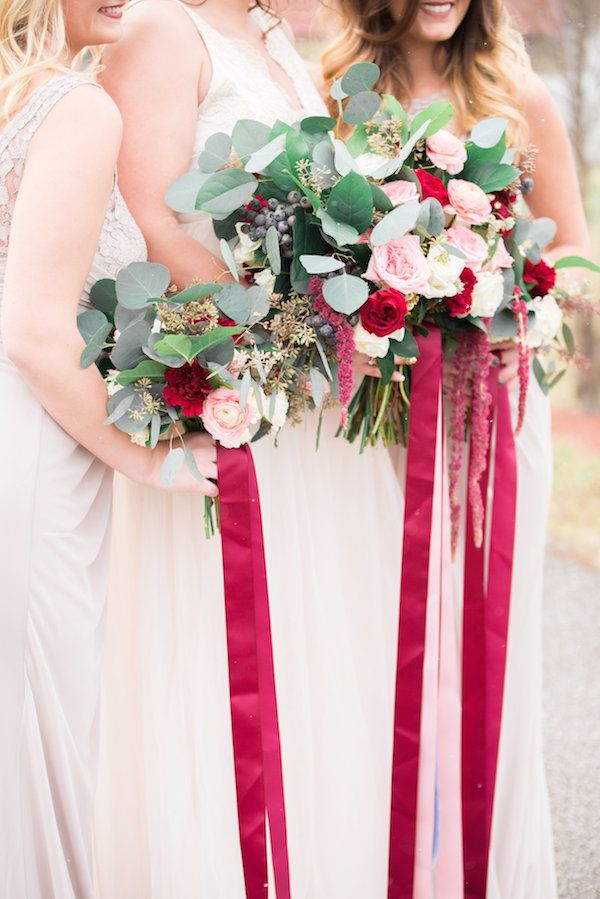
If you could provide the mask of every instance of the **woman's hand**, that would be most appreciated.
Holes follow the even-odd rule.
[[[512,341],[504,341],[504,342],[493,345],[493,353],[498,360],[500,365],[499,378],[500,385],[506,385],[509,391],[515,390],[519,385],[519,353],[516,344]]]
[[[377,364],[376,360],[372,359],[365,354],[355,352],[354,357],[353,368],[355,373],[364,376],[368,376],[376,378],[381,378],[381,372]],[[399,382],[403,381],[404,377],[398,369],[392,374],[392,381]],[[407,361],[400,357],[396,356],[394,358],[396,367],[403,364]]]
[[[171,447],[166,441],[160,442],[154,450],[150,451],[152,455],[148,472],[139,479],[143,485],[172,492],[193,492],[215,498],[218,494],[218,489],[211,479],[217,479],[217,455],[215,441],[208,435],[204,433],[187,434],[184,438],[186,446],[193,454],[198,470],[205,477],[201,481],[192,475],[185,461],[180,472],[172,485],[166,487],[161,483],[160,474],[162,466]],[[173,449],[180,445],[178,440],[173,443]]]

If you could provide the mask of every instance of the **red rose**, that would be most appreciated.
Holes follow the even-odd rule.
[[[467,315],[471,309],[473,291],[477,280],[476,276],[471,269],[465,268],[461,274],[460,278],[463,288],[460,293],[452,297],[447,297],[446,302],[451,316],[455,317]]]
[[[184,415],[190,417],[202,414],[205,396],[214,389],[209,379],[209,373],[199,365],[198,360],[194,359],[192,364],[185,363],[182,367],[167,369],[165,373],[167,384],[163,392],[165,400],[170,406],[179,406]]]
[[[529,287],[529,292],[532,298],[546,296],[555,285],[556,281],[556,271],[542,259],[539,263],[535,264],[528,259],[525,260],[524,281]]]
[[[404,327],[406,315],[408,311],[405,296],[399,291],[395,289],[384,289],[375,292],[370,295],[360,311],[362,325],[369,333],[379,336],[387,336]]]
[[[434,198],[438,200],[444,208],[449,203],[448,193],[443,181],[430,173],[423,169],[417,169],[415,173],[419,181],[422,191],[422,199]]]
[[[517,200],[517,195],[508,189],[501,191],[494,192],[493,211],[496,218],[505,219],[509,219],[514,218],[514,213],[512,208]],[[503,236],[510,236],[515,226],[511,228],[506,228],[498,232]]]

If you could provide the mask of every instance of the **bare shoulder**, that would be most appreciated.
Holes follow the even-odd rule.
[[[163,41],[179,40],[187,44],[198,45],[198,38],[197,31],[189,15],[180,5],[169,0],[144,0],[133,5],[127,10],[125,18],[125,39],[135,36],[160,36]]]
[[[40,127],[31,146],[34,153],[38,150],[45,152],[59,150],[68,157],[84,154],[100,164],[114,165],[119,151],[123,128],[121,115],[115,103],[107,93],[98,85],[82,82],[67,93],[56,103]]]
[[[557,121],[562,121],[562,117],[557,103],[548,86],[538,74],[530,70],[525,73],[521,81],[520,100],[527,119],[533,131],[548,124],[555,125]]]

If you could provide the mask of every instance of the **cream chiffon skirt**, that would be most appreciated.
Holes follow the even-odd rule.
[[[105,467],[68,436],[42,409],[0,347],[0,401],[2,438],[0,442],[0,738],[0,895],[5,899],[92,899],[92,803],[96,777],[97,726],[101,655],[108,568],[107,534],[111,499],[111,475]]]

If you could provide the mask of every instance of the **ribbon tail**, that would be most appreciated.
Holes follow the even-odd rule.
[[[411,404],[419,412],[411,417],[407,461],[406,500],[404,525],[395,708],[390,833],[388,899],[412,899],[414,886],[421,718],[427,611],[436,456],[442,368],[441,335],[439,329],[432,328],[427,337],[416,336],[421,355],[412,370]]]

